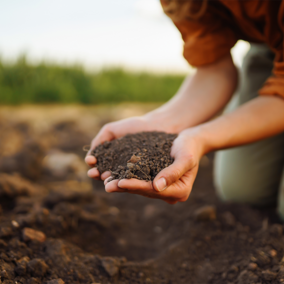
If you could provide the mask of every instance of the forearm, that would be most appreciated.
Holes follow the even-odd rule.
[[[209,66],[198,68],[197,72],[191,77],[186,78],[183,84],[176,95],[168,102],[161,107],[150,113],[145,116],[148,120],[154,121],[163,127],[166,131],[179,133],[181,131],[189,127],[195,126],[209,120],[225,106],[231,97],[237,85],[237,72],[230,56],[227,56],[218,62]]]
[[[202,154],[212,151],[222,149],[248,144],[275,135],[284,131],[284,99],[273,96],[264,96],[262,97],[258,97],[240,107],[232,113],[225,114],[209,122],[200,125],[194,128],[193,132],[202,146]]]

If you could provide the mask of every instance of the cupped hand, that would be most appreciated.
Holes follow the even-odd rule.
[[[166,129],[161,128],[158,123],[151,121],[143,116],[139,117],[133,117],[125,119],[115,122],[109,123],[102,127],[102,128],[94,139],[92,140],[90,149],[85,158],[85,162],[92,168],[88,172],[88,176],[95,179],[100,179],[104,180],[112,174],[109,172],[100,173],[97,168],[95,168],[97,161],[95,157],[90,154],[95,148],[95,147],[104,142],[119,138],[126,135],[126,134],[139,132],[144,131],[166,131]]]
[[[189,196],[198,171],[199,161],[204,153],[202,145],[196,135],[196,130],[192,129],[188,129],[180,133],[178,137],[174,140],[170,155],[174,158],[174,163],[160,172],[155,178],[153,182],[148,182],[135,179],[129,179],[115,180],[108,182],[105,179],[105,188],[107,192],[126,192],[163,200],[170,204],[174,204],[178,202],[183,202],[187,200]]]

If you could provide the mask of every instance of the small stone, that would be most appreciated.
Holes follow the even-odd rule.
[[[38,279],[33,277],[31,278],[27,281],[27,284],[41,284],[41,281]]]
[[[269,251],[270,256],[273,258],[277,256],[277,251],[273,249]]]
[[[262,231],[266,231],[268,229],[269,225],[269,223],[268,218],[265,218],[262,223]]]
[[[144,273],[143,272],[139,272],[138,275],[139,278],[143,278],[144,277]]]
[[[5,237],[9,237],[13,235],[13,232],[11,227],[4,227],[0,228],[0,238]]]
[[[158,234],[162,233],[163,229],[159,226],[155,226],[153,230],[154,230],[154,232]]]
[[[253,271],[257,268],[257,264],[255,263],[249,263],[248,268],[249,270]]]
[[[236,283],[241,284],[250,284],[254,283],[258,280],[258,276],[252,272],[251,271],[243,270],[239,275],[237,279],[239,281]]]
[[[185,262],[184,261],[181,265],[181,267],[185,269],[186,268],[188,267],[187,263]]]
[[[261,251],[259,251],[257,257],[256,255],[257,260],[258,261],[256,261],[259,266],[262,267],[270,263],[270,261],[271,261],[269,257],[265,252]]]
[[[14,276],[14,271],[13,267],[9,264],[4,262],[5,263],[0,264],[0,280],[1,278],[6,279],[12,279]]]
[[[29,228],[24,228],[22,232],[23,239],[25,242],[29,241],[33,241],[44,242],[46,240],[46,236],[43,232],[39,231]]]
[[[18,228],[19,226],[18,222],[14,220],[11,221],[13,227]]]
[[[211,221],[216,219],[216,208],[215,206],[211,206],[207,205],[209,206],[204,206],[198,209],[194,212],[194,215],[197,221]]]
[[[132,155],[131,159],[127,162],[135,163],[139,162],[141,159],[139,156],[133,155]]]
[[[26,257],[27,259],[20,259],[17,263],[17,265],[14,270],[15,273],[20,276],[24,276],[26,273],[27,267],[27,263],[29,260],[29,259],[30,258]]]
[[[234,227],[236,224],[236,220],[234,216],[231,212],[227,211],[228,212],[224,212],[222,216],[223,219],[225,224],[229,226]]]
[[[0,248],[4,248],[7,247],[7,244],[4,240],[0,239]]]
[[[41,277],[45,275],[48,269],[48,267],[44,260],[37,258],[34,259],[28,262],[27,266],[28,270],[32,275],[37,277]]]
[[[115,276],[119,271],[119,264],[117,260],[111,257],[103,257],[101,261],[102,266],[108,275],[111,277]]]
[[[4,284],[14,284],[14,281],[10,280],[5,280],[1,283]],[[29,284],[29,283],[28,282],[28,284]]]
[[[275,279],[277,275],[278,274],[269,270],[264,270],[266,271],[262,271],[262,275],[265,280],[267,281],[271,281]]]
[[[116,207],[112,206],[114,207],[110,207],[109,210],[109,214],[114,215],[112,216],[117,216],[120,212],[120,210]]]
[[[148,219],[148,218],[152,218],[157,212],[156,206],[152,205],[153,204],[149,204],[145,206],[143,212],[144,217]]]
[[[271,224],[270,231],[269,229],[271,235],[276,236],[274,237],[278,237],[282,236],[283,232],[283,226],[279,224],[273,224],[272,226]]]
[[[65,283],[60,277],[59,279],[54,279],[49,281],[48,280],[46,284],[65,284]]]
[[[117,240],[117,243],[118,245],[123,247],[127,245],[127,241],[125,239],[121,238]]]
[[[281,265],[279,270],[278,273],[278,278],[282,278],[281,279],[283,278],[284,280],[284,266],[282,265]]]
[[[232,265],[229,269],[228,271],[231,272],[238,272],[239,270],[238,266],[234,265]]]

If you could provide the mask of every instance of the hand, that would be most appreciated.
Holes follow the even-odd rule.
[[[100,179],[104,180],[112,174],[110,172],[100,173],[95,166],[97,162],[96,158],[90,154],[95,147],[102,143],[106,141],[110,141],[118,138],[124,136],[129,133],[134,133],[144,131],[168,131],[162,127],[159,123],[152,120],[145,116],[140,117],[133,117],[125,119],[115,122],[109,123],[104,126],[93,140],[89,151],[86,156],[85,161],[92,168],[88,172],[88,176],[95,179]]]
[[[199,163],[200,158],[203,156],[204,152],[201,141],[199,141],[196,129],[189,129],[180,133],[178,137],[174,140],[170,155],[175,159],[173,164],[161,171],[156,177],[153,182],[149,182],[133,179],[114,180],[108,183],[105,179],[105,188],[107,192],[126,192],[163,200],[170,204],[174,204],[178,202],[183,202],[187,200],[191,191],[195,179],[198,171]]]

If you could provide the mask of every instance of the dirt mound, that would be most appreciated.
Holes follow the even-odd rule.
[[[24,178],[13,174],[0,174],[0,283],[9,284],[30,284],[35,283],[50,284],[99,283],[104,284],[111,283],[124,284],[128,283],[183,284],[235,284],[270,283],[277,284],[284,283],[284,227],[277,218],[274,208],[258,209],[243,205],[221,203],[216,196],[212,181],[213,154],[202,162],[192,193],[187,202],[170,205],[161,201],[123,193],[106,194],[102,182],[93,181],[93,187],[86,181],[68,174],[69,181],[47,176],[54,175],[51,170],[38,176],[35,183],[33,176]],[[5,138],[5,130],[1,135],[1,143],[11,140]],[[58,163],[51,158],[47,164],[51,166]],[[23,159],[22,166],[29,165],[28,159]],[[126,162],[136,153],[131,152]],[[54,140],[49,148],[54,149]],[[48,166],[38,163],[37,167]],[[66,132],[73,127],[69,125]],[[161,138],[158,143],[164,143]]]
[[[114,180],[112,179],[135,178],[141,180],[148,180],[146,181],[154,180],[155,176],[163,169],[172,164],[174,159],[170,156],[170,152],[173,140],[176,138],[177,134],[169,134],[161,132],[143,132],[135,134],[129,134],[121,138],[108,142],[102,144],[95,148],[92,154],[97,158],[97,167],[100,172],[111,171],[112,173],[112,178],[107,181]]]

